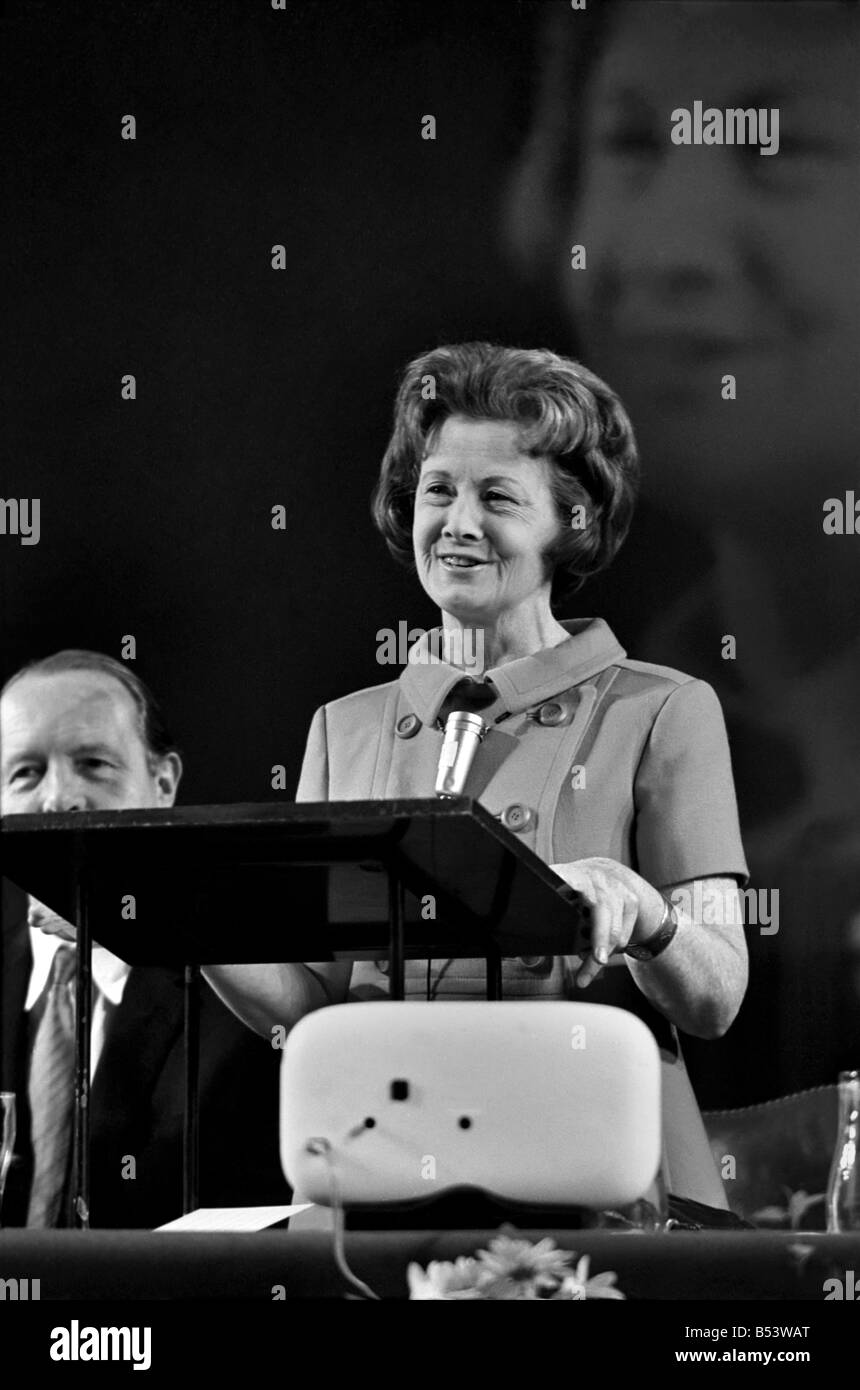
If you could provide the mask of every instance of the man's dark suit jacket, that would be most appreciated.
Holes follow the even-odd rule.
[[[111,1014],[91,1093],[91,1224],[100,1228],[151,1228],[182,1214],[182,1146],[184,1074],[182,974],[174,970],[136,967],[131,970],[120,1005]],[[288,1202],[290,1197],[278,1156],[278,1084],[280,1052],[243,1026],[202,981],[200,1045],[200,1206],[251,1205]],[[17,1159],[9,1174],[3,1210],[4,1225],[25,1225],[32,1166],[27,1090],[29,1017],[23,1012],[32,964],[23,896],[4,883],[2,950],[2,1016],[0,1020],[0,1088],[16,1092],[18,1117]],[[136,1177],[122,1177],[127,1155],[135,1159]]]

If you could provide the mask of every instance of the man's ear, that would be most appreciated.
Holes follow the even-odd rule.
[[[172,752],[159,759],[154,775],[157,790],[158,806],[173,806],[183,770],[182,762],[179,753]]]

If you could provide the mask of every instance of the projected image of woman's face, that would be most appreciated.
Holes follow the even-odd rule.
[[[564,269],[563,294],[594,369],[611,379],[634,417],[654,493],[714,516],[741,503],[783,505],[851,484],[860,434],[856,384],[860,362],[860,283],[855,250],[860,241],[860,187],[856,173],[860,96],[856,79],[860,17],[855,6],[827,3],[808,6],[623,5],[588,88],[582,169],[576,205],[570,209],[568,242],[587,247],[587,271]],[[673,112],[688,111],[694,141],[696,104],[723,114],[711,122],[711,139],[723,129],[723,143],[673,143]],[[759,143],[727,143],[726,111],[754,111],[762,117]],[[777,112],[778,144],[773,138],[773,112]],[[761,151],[766,129],[771,149]]]

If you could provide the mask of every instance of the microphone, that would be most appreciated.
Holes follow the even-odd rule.
[[[438,764],[435,788],[436,795],[441,798],[454,798],[462,795],[471,765],[478,747],[486,732],[487,726],[480,715],[464,711],[454,711],[448,715],[445,726],[443,744]]]

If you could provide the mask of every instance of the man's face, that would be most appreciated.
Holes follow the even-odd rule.
[[[72,671],[47,675],[24,675],[0,699],[0,813],[7,814],[130,809],[173,805],[181,772],[179,756],[172,754],[150,766],[141,734],[138,711],[132,697],[118,681],[100,672]]]
[[[582,183],[568,225],[569,241],[587,245],[588,271],[565,270],[563,290],[591,366],[613,383],[633,416],[653,492],[669,503],[703,508],[707,517],[739,506],[794,507],[851,485],[860,433],[857,390],[860,295],[856,248],[860,239],[860,184],[856,175],[858,115],[857,55],[860,25],[852,7],[834,4],[635,4],[622,5],[610,42],[589,84]],[[691,111],[697,99],[707,108],[779,109],[778,152],[763,156],[756,145],[675,145],[670,139],[672,110]],[[723,399],[721,381],[726,373],[736,377],[736,400]]]

